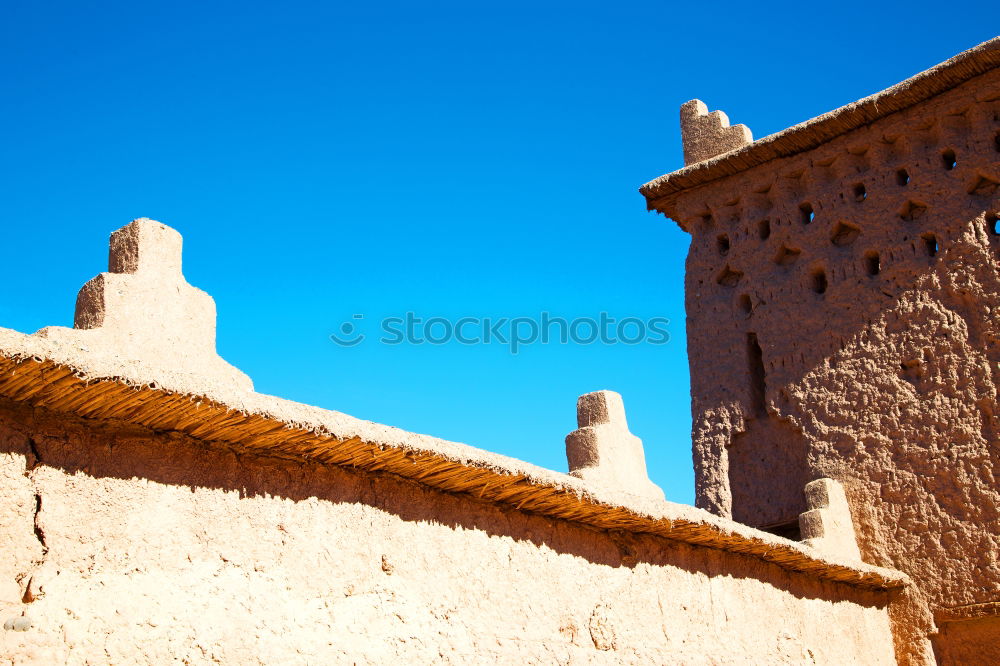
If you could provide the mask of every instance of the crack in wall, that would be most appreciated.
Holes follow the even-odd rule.
[[[46,558],[49,550],[44,531],[40,519],[42,508],[42,496],[35,478],[35,469],[44,464],[37,443],[33,438],[28,438],[28,445],[30,453],[25,459],[25,476],[32,482],[34,502],[34,509],[32,518],[34,534],[39,543],[41,550],[41,556],[28,571],[18,577],[18,583],[25,581],[22,603],[30,603],[39,598],[41,585],[38,579],[39,575],[46,563]]]
[[[37,447],[37,444],[34,439],[29,437],[27,441],[30,452],[30,460],[26,455],[25,468],[25,476],[29,478],[31,477],[30,472],[41,463],[41,457]]]
[[[39,521],[39,517],[42,507],[42,495],[36,491],[34,495],[35,500],[34,523],[33,525],[34,533],[42,548],[43,556],[47,554],[48,548],[45,537],[44,531],[41,526]]]

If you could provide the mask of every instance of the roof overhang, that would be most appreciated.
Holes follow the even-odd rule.
[[[641,186],[639,191],[646,198],[648,210],[656,210],[670,217],[674,216],[672,200],[678,193],[742,172],[770,161],[807,151],[842,135],[933,97],[1000,66],[1000,37],[996,37],[887,89],[807,121],[755,141],[743,147],[659,177]],[[994,90],[995,97],[1000,99],[1000,90]]]
[[[86,419],[121,422],[161,431],[177,432],[212,444],[234,448],[258,455],[274,456],[394,475],[440,491],[463,494],[482,501],[605,530],[617,530],[654,535],[688,544],[737,553],[816,578],[868,589],[885,590],[904,587],[910,581],[904,573],[859,562],[833,561],[804,544],[778,537],[688,506],[604,490],[580,479],[462,444],[413,433],[251,391],[218,388],[205,392],[193,388],[189,377],[149,379],[141,366],[128,365],[113,356],[0,328],[0,398]]]

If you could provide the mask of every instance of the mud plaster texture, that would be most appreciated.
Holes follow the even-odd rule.
[[[698,506],[749,524],[780,529],[805,509],[804,483],[823,476],[843,482],[864,560],[908,572],[917,582],[910,603],[894,607],[898,657],[905,663],[931,663],[932,610],[1000,601],[1000,506],[997,390],[1000,383],[1000,228],[1000,71],[992,69],[940,94],[800,153],[736,171],[735,159],[748,162],[754,146],[709,165],[655,181],[644,188],[651,206],[670,216],[692,235],[686,278],[687,329],[692,382],[693,444]],[[658,196],[684,177],[704,184]],[[954,624],[937,637],[942,640],[974,630]],[[995,40],[979,48],[994,60],[1000,44]]]
[[[109,271],[101,273],[82,287],[77,298],[73,328],[46,327],[35,334],[58,344],[81,347],[89,351],[102,350],[124,365],[140,366],[145,373],[186,376],[194,384],[214,384],[239,392],[252,391],[252,381],[216,354],[216,306],[211,296],[187,283],[182,273],[182,237],[177,231],[157,221],[141,217],[111,234],[109,245]]]
[[[935,615],[935,619],[940,629],[934,639],[935,655],[941,664],[1000,664],[1000,607],[1000,603],[993,603],[969,605],[955,608],[939,610]]]
[[[570,474],[600,486],[604,486],[657,500],[664,500],[664,492],[648,479],[642,442],[629,431],[622,397],[614,391],[603,390],[582,395],[577,401],[577,421],[579,427],[566,437],[566,450]]]
[[[733,147],[681,171],[705,179],[690,193],[681,188],[652,202],[693,234],[688,285],[699,503],[715,513],[665,502],[647,485],[640,441],[628,434],[623,412],[611,439],[589,438],[568,446],[581,479],[454,443],[255,393],[249,379],[214,353],[215,303],[182,280],[179,236],[152,220],[139,220],[113,235],[109,270],[80,290],[75,329],[44,329],[32,337],[0,328],[0,580],[0,663],[477,663],[920,663],[988,658],[996,643],[995,385],[996,342],[990,320],[997,291],[993,235],[1000,119],[996,76],[992,72],[802,152],[709,178],[735,155],[757,155],[839,117],[837,111],[776,140]],[[903,567],[920,581],[915,590],[904,574],[857,560]],[[577,432],[596,424],[586,407]],[[806,542],[781,538],[797,529]]]
[[[2,614],[30,616],[32,630],[0,633],[4,663],[484,663],[885,663],[894,663],[886,606],[888,594],[820,581],[747,557],[643,535],[599,531],[433,490],[394,477],[243,453],[121,423],[85,421],[4,401],[0,405],[0,469],[5,512]]]
[[[727,114],[718,110],[709,112],[707,106],[699,100],[691,100],[680,107],[680,120],[685,164],[689,165],[710,159],[721,154],[744,147],[752,142],[752,132],[744,125],[731,126]]]

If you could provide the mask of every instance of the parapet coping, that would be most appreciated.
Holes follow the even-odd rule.
[[[671,195],[742,172],[772,160],[787,157],[813,149],[835,138],[952,89],[968,80],[1000,66],[1000,37],[996,37],[882,91],[776,133],[752,142],[743,147],[685,167],[657,178],[641,186],[639,190],[647,200],[647,209],[671,214],[665,209]]]
[[[863,563],[828,560],[805,544],[784,539],[714,515],[694,507],[604,490],[571,476],[461,444],[414,433],[252,391],[238,391],[223,384],[193,391],[197,378],[181,375],[150,380],[140,365],[126,365],[117,357],[73,343],[59,342],[0,328],[0,397],[89,419],[117,420],[158,430],[179,432],[199,440],[233,446],[252,452],[396,475],[440,491],[467,494],[479,500],[597,528],[649,534],[690,544],[737,553],[775,564],[783,569],[861,588],[886,590],[908,586],[909,578],[900,572]]]

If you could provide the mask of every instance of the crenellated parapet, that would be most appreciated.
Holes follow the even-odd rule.
[[[680,107],[680,121],[685,165],[691,165],[740,148],[753,142],[751,130],[745,125],[740,124],[731,126],[727,114],[718,110],[709,112],[706,104],[694,98]]]
[[[642,441],[629,431],[622,397],[616,392],[604,390],[583,395],[578,399],[577,408],[578,429],[566,436],[566,449],[570,474],[600,486],[654,499],[664,499],[664,492],[648,478]]]
[[[35,334],[53,342],[81,346],[91,353],[113,356],[145,378],[162,380],[163,376],[188,376],[200,383],[228,390],[250,391],[254,388],[249,377],[222,359],[216,352],[216,307],[210,294],[188,284],[182,273],[182,237],[177,231],[157,221],[141,217],[112,233],[109,245],[109,271],[101,273],[85,284],[78,293],[73,328],[45,327]]]
[[[848,502],[842,484],[830,478],[822,478],[809,482],[805,487],[805,494],[808,510],[799,515],[799,525],[803,542],[819,550],[823,555],[831,558],[849,560],[860,560],[861,556]]]

